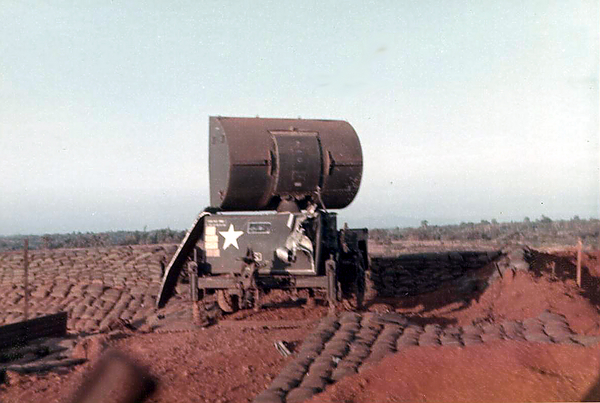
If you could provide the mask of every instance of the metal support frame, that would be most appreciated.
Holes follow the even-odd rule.
[[[329,281],[329,276],[294,276],[293,278],[288,276],[256,276],[256,283],[259,288],[266,289],[302,289],[309,288],[327,290],[330,288]],[[197,278],[197,287],[201,289],[238,289],[242,280],[240,278],[221,276],[203,276]],[[335,275],[335,267],[334,270],[334,277]]]
[[[199,300],[198,291],[198,265],[194,262],[188,262],[187,267],[188,272],[189,276],[190,292],[190,297],[193,302],[197,302]]]
[[[327,286],[327,297],[329,304],[330,309],[333,309],[338,298],[338,289],[336,271],[336,265],[335,261],[332,255],[325,263],[326,270]]]

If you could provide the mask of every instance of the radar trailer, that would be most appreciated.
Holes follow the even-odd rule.
[[[210,205],[201,212],[185,236],[165,270],[157,303],[158,308],[163,307],[174,293],[179,278],[186,272],[191,283],[193,299],[215,293],[219,307],[226,312],[260,306],[261,296],[274,289],[283,289],[295,293],[304,292],[309,298],[324,293],[331,308],[344,298],[360,309],[365,291],[365,272],[368,268],[367,229],[337,229],[337,214],[331,210],[344,208],[352,202],[358,192],[363,168],[362,150],[357,134],[348,122],[336,120],[282,119],[209,117],[209,163]]]

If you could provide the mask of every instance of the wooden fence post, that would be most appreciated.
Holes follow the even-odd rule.
[[[28,282],[28,268],[29,264],[28,259],[28,252],[29,240],[27,237],[24,241],[24,270],[24,319],[28,321],[28,301],[29,297]]]
[[[582,261],[581,263],[582,257],[582,242],[581,238],[578,239],[577,252],[577,284],[580,288],[581,286],[581,267]]]

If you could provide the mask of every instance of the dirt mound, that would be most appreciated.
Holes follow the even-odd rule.
[[[467,310],[455,314],[462,321],[486,319],[484,320],[496,321],[501,319],[516,320],[537,316],[546,309],[564,315],[575,332],[585,334],[600,334],[600,318],[597,305],[585,297],[585,289],[580,289],[573,280],[562,281],[553,279],[547,276],[538,276],[534,273],[515,272],[507,275],[501,280],[496,282]]]
[[[575,332],[585,334],[600,334],[600,280],[595,255],[585,253],[581,288],[576,285],[575,252],[565,252],[559,255],[532,251],[528,271],[507,269],[503,274],[490,277],[495,269],[494,262],[471,274],[473,281],[486,281],[490,284],[465,295],[452,283],[431,293],[405,298],[380,298],[375,300],[372,305],[379,309],[383,303],[390,310],[407,315],[413,321],[424,324],[433,323],[444,325],[465,325],[484,322],[496,322],[502,320],[521,320],[537,316],[546,310],[564,315]],[[555,268],[553,276],[551,267]]]
[[[345,403],[364,402],[409,402],[424,401],[448,402],[563,401],[600,400],[600,382],[598,375],[600,364],[600,347],[588,348],[560,345],[546,345],[522,342],[497,342],[493,344],[464,348],[424,347],[405,350],[385,359],[380,365],[369,369],[358,375],[344,379],[312,399],[310,403],[341,402]]]
[[[600,400],[600,346],[586,347],[511,341],[498,341],[464,348],[422,347],[402,350],[359,374],[341,380],[313,398],[310,402],[424,401],[596,401]],[[401,299],[379,299],[372,305],[378,308],[384,305],[418,323],[464,326],[475,324],[496,324],[506,320],[518,321],[536,317],[548,310],[564,316],[574,332],[589,335],[600,335],[600,275],[598,253],[583,253],[582,288],[576,285],[576,251],[568,250],[559,252],[532,251],[528,258],[529,270],[506,270],[484,290],[462,300],[457,299],[456,289],[449,285],[432,293]],[[493,265],[479,271],[489,273]]]
[[[395,313],[382,314],[345,312],[338,316],[329,316],[321,322],[313,333],[305,339],[294,361],[290,362],[265,391],[255,398],[254,403],[299,403],[326,389],[327,385],[366,370],[371,366],[379,364],[383,358],[405,350],[435,346],[441,346],[450,348],[479,346],[483,344],[493,344],[498,341],[541,343],[585,346],[596,346],[600,341],[600,336],[574,334],[564,316],[546,311],[538,317],[521,321],[507,321],[460,327],[454,326],[441,327],[438,323],[421,326],[411,323],[402,315]]]

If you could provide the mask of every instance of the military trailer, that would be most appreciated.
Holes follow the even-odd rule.
[[[364,296],[365,272],[368,266],[366,229],[337,229],[337,214],[331,210],[344,208],[354,200],[359,188],[363,168],[362,151],[357,134],[348,122],[335,120],[278,119],[254,118],[209,117],[209,162],[210,206],[200,213],[166,268],[157,302],[158,307],[164,306],[173,294],[178,280],[183,272],[187,273],[198,298],[216,292],[219,308],[228,313],[240,308],[259,307],[261,296],[273,289],[283,289],[295,293],[303,291],[311,298],[317,293],[324,294],[331,307],[344,298],[360,307]]]

